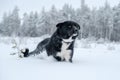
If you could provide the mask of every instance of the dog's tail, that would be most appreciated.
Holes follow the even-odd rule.
[[[31,55],[35,55],[39,54],[43,51],[44,51],[47,44],[49,43],[50,39],[51,38],[47,38],[45,39],[39,43],[34,51],[30,52],[29,53],[29,49],[26,49],[25,52],[21,52],[24,54],[24,57],[27,57]]]

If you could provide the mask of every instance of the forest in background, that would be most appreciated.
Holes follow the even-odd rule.
[[[3,14],[3,18],[1,22],[0,23],[0,36],[8,36],[13,37],[11,36],[22,37],[39,37],[46,34],[52,35],[53,33],[56,29],[56,24],[60,22],[63,22],[67,20],[71,20],[77,22],[81,27],[79,38],[79,39],[84,38],[92,38],[96,40],[101,39],[107,40],[110,41],[120,41],[120,3],[112,8],[107,1],[104,5],[98,9],[94,8],[90,9],[85,3],[84,0],[81,4],[80,8],[76,9],[74,9],[71,5],[67,4],[66,4],[59,10],[53,5],[49,11],[46,11],[44,7],[40,13],[31,11],[30,13],[24,13],[22,18],[20,18],[19,14],[19,10],[20,10],[16,5],[15,8],[11,12]]]

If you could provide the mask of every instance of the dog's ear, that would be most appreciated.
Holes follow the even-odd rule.
[[[56,26],[57,28],[62,26],[64,24],[62,23],[58,23]]]

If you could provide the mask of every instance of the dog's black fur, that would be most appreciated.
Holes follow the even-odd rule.
[[[78,24],[72,21],[64,21],[66,22],[59,23],[56,25],[57,29],[51,37],[52,38],[47,38],[42,41],[38,44],[36,49],[33,51],[29,53],[29,51],[27,48],[25,52],[21,52],[24,54],[24,57],[27,57],[31,55],[38,54],[44,50],[46,50],[48,56],[52,55],[57,61],[63,61],[67,59],[67,57],[61,56],[63,57],[59,56],[58,57],[58,53],[60,53],[60,55],[64,53],[65,56],[67,53],[65,53],[65,51],[70,50],[70,52],[68,56],[70,55],[70,58],[68,58],[71,63],[72,61],[73,54],[74,48],[74,44],[75,40],[78,35],[78,34],[80,27]],[[67,45],[66,49],[64,50],[63,44],[65,46]]]

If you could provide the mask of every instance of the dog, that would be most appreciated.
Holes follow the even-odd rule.
[[[24,56],[25,57],[29,57],[31,55],[39,54],[43,51],[46,50],[48,56],[52,56],[58,61],[65,61],[72,62],[73,55],[74,51],[74,46],[75,40],[77,37],[79,33],[80,28],[79,24],[75,23],[77,22],[69,21],[64,21],[66,22],[59,23],[56,25],[57,29],[56,30],[50,38],[47,38],[42,41],[38,44],[36,49],[34,51],[30,52],[29,53],[29,49],[26,49],[23,51],[22,52]]]

